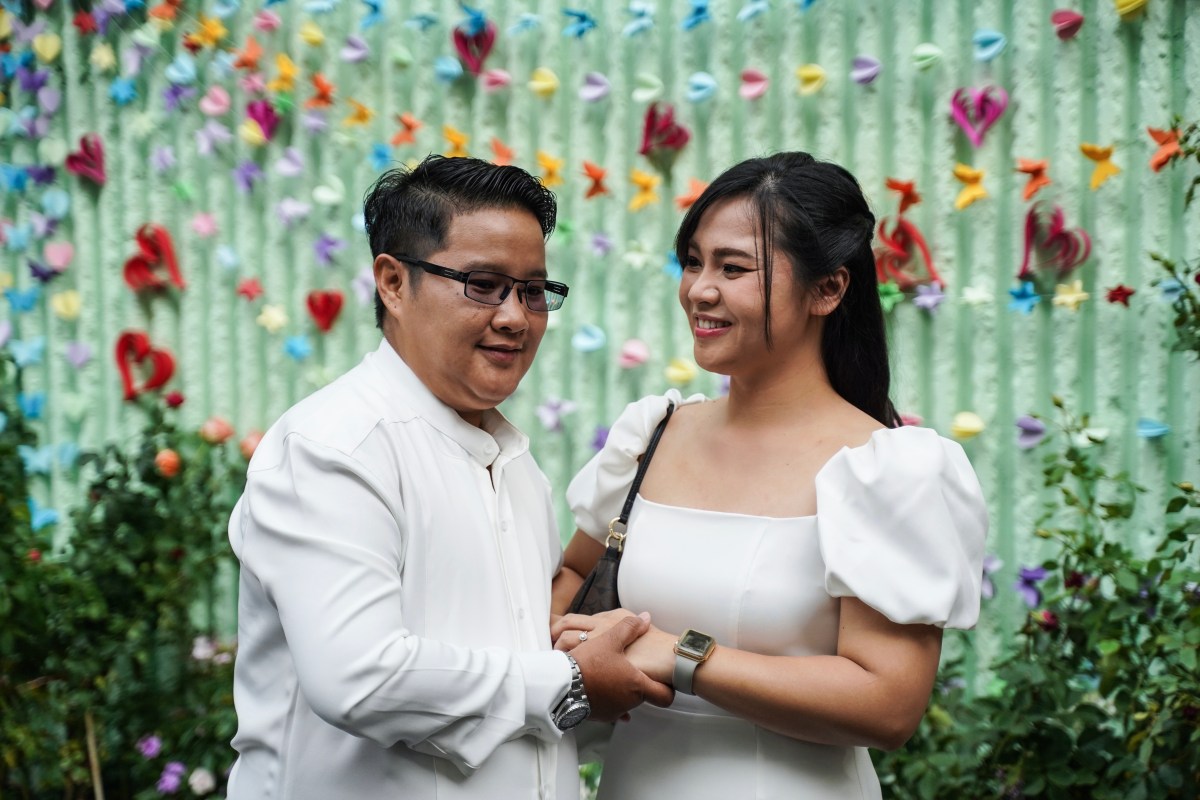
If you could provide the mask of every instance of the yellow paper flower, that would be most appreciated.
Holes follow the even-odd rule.
[[[50,306],[53,312],[61,319],[68,321],[73,321],[79,318],[82,308],[82,297],[77,290],[72,289],[56,293],[50,297]]]
[[[266,144],[267,139],[261,127],[257,121],[249,118],[243,121],[238,129],[239,136],[243,142],[253,147],[259,147]]]
[[[1143,11],[1147,4],[1147,0],[1114,0],[1114,5],[1118,14],[1123,21],[1128,21],[1137,18]]]
[[[89,60],[94,69],[103,74],[109,73],[115,69],[117,63],[115,53],[111,45],[107,43],[97,43],[92,49]]]
[[[470,136],[449,125],[443,125],[443,135],[447,140],[449,144],[449,150],[443,154],[447,157],[466,157],[469,155],[466,149]]]
[[[0,272],[0,291],[2,291],[11,288],[14,284],[13,275],[8,272]]]
[[[546,187],[550,187],[562,184],[564,182],[561,176],[560,171],[564,163],[564,159],[556,158],[548,153],[539,150],[537,153],[537,161],[542,170],[542,182]]]
[[[553,95],[559,87],[559,80],[555,73],[549,69],[544,67],[538,67],[534,71],[529,82],[529,88],[540,97],[547,98]]]
[[[799,82],[798,90],[800,95],[812,95],[819,91],[826,83],[826,74],[824,69],[816,64],[806,64],[797,68],[795,74]]]
[[[32,44],[35,54],[40,61],[45,64],[49,64],[55,61],[61,52],[63,43],[61,37],[55,33],[43,33],[35,36]]]
[[[1057,284],[1052,302],[1054,306],[1069,308],[1073,312],[1077,312],[1081,304],[1089,299],[1090,295],[1084,291],[1081,280],[1076,280],[1069,284]]]
[[[0,40],[8,39],[11,36],[12,30],[11,18],[7,11],[0,7]]]
[[[304,23],[300,28],[299,35],[302,41],[313,47],[319,47],[325,42],[325,35],[320,27],[310,20]]]
[[[1096,163],[1090,182],[1090,187],[1093,191],[1097,189],[1110,178],[1120,173],[1121,169],[1111,161],[1114,150],[1113,146],[1104,146],[1088,143],[1082,143],[1079,148],[1085,156]]]
[[[630,201],[628,208],[632,213],[640,210],[649,204],[658,202],[660,198],[655,190],[661,181],[661,177],[635,168],[631,170],[630,180],[637,188],[637,192]]]
[[[347,101],[352,107],[352,113],[342,120],[342,125],[348,127],[368,125],[374,115],[373,111],[364,105],[353,99],[348,98]]]
[[[983,420],[975,412],[965,411],[959,413],[954,416],[951,427],[951,433],[954,438],[964,441],[973,438],[983,432],[986,426]]]
[[[201,13],[198,17],[200,28],[185,37],[188,43],[204,48],[213,49],[227,36],[228,32],[220,19],[215,17],[208,17]]]
[[[691,360],[683,358],[673,358],[664,371],[665,377],[669,383],[681,385],[689,383],[694,380],[698,373],[698,368]]]
[[[277,53],[276,58],[276,67],[278,71],[278,77],[269,82],[267,87],[270,92],[290,92],[294,90],[295,81],[299,73],[297,65],[284,53]]]
[[[985,175],[984,171],[959,163],[954,168],[953,172],[956,178],[961,181],[964,185],[955,202],[955,208],[961,211],[976,201],[987,197],[988,193],[982,182]]]
[[[288,322],[288,318],[282,306],[270,304],[266,304],[262,308],[260,313],[256,319],[256,323],[261,326],[269,332],[273,334],[277,333],[285,327]]]

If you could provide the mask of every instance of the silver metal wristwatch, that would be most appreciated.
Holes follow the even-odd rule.
[[[572,679],[567,694],[552,712],[552,718],[555,724],[560,730],[565,731],[572,729],[585,720],[591,714],[591,709],[584,686],[582,673],[574,657],[567,653],[566,657],[570,664],[572,672]]]

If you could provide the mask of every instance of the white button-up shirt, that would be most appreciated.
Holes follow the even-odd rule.
[[[234,693],[239,725],[233,746],[240,753],[230,778],[230,800],[402,800],[578,798],[579,787],[574,739],[557,731],[550,712],[569,690],[570,668],[564,655],[549,649],[550,583],[563,558],[547,482],[528,450],[528,439],[496,412],[486,412],[482,429],[469,424],[431,394],[386,341],[353,370],[290,409],[265,435],[249,466],[246,488],[230,519],[229,538],[241,563],[238,652]]]

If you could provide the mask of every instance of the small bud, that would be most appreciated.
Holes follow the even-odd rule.
[[[39,563],[43,557],[39,549],[33,548],[27,552],[27,558],[30,562],[35,563]]]
[[[1055,394],[1056,395],[1052,395],[1052,402],[1055,407],[1060,409],[1064,409],[1064,401],[1059,395]]]
[[[156,455],[154,461],[157,472],[162,476],[169,479],[174,477],[179,473],[181,465],[181,458],[173,449],[162,449]]]

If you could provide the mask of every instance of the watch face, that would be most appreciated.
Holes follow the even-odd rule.
[[[560,730],[566,731],[582,723],[590,715],[590,703],[579,701],[572,704],[561,712],[555,721]]]
[[[678,649],[684,653],[693,654],[697,657],[703,657],[714,643],[713,637],[693,630],[687,630],[678,642]]]

